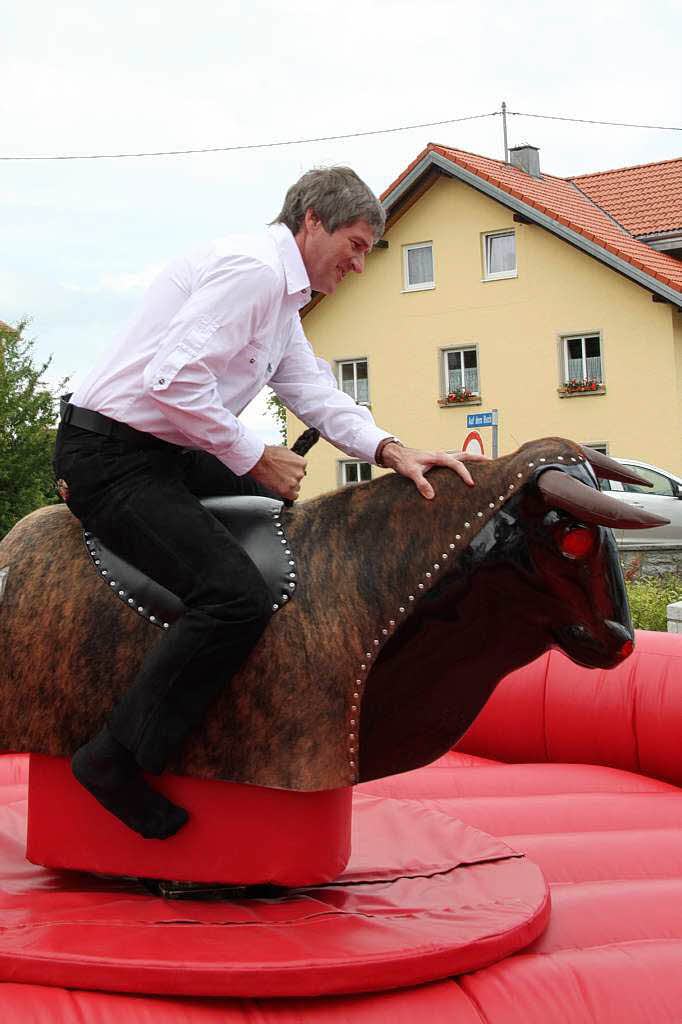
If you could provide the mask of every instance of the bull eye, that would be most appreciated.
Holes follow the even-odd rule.
[[[570,559],[583,559],[590,553],[594,546],[595,540],[595,531],[586,526],[575,526],[573,527],[561,527],[556,532],[556,537],[561,553]]]

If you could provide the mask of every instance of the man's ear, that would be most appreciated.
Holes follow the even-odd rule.
[[[309,230],[315,230],[321,225],[320,219],[313,208],[309,207],[305,213],[304,221],[305,227]]]

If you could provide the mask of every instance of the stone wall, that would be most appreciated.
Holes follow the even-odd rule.
[[[671,574],[682,576],[682,545],[672,545],[643,546],[635,548],[620,549],[621,563],[626,577],[633,580]]]

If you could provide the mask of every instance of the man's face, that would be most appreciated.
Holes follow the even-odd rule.
[[[311,208],[306,213],[304,222],[296,237],[308,275],[313,290],[327,294],[332,294],[349,271],[363,273],[365,257],[372,247],[374,242],[373,231],[364,220],[358,220],[348,226],[340,228],[331,233],[326,231]]]

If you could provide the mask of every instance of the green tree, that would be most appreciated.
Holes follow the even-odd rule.
[[[22,517],[38,507],[57,501],[51,464],[57,418],[56,399],[66,380],[54,390],[42,379],[51,362],[51,357],[41,365],[35,365],[33,349],[34,342],[24,336],[28,321],[22,321],[12,328],[0,321],[0,539]]]
[[[266,398],[266,405],[269,411],[274,417],[278,426],[283,444],[287,445],[287,427],[286,408],[280,398],[273,392]]]

